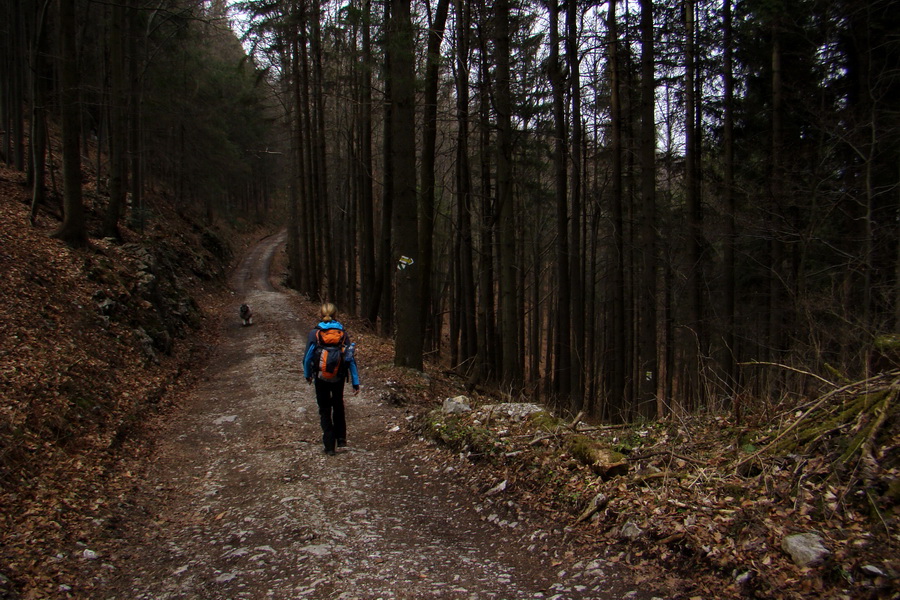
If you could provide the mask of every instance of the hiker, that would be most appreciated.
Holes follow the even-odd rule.
[[[308,383],[315,383],[315,390],[323,436],[324,452],[329,455],[336,454],[335,447],[346,447],[346,423],[343,396],[345,380],[351,378],[355,396],[359,394],[360,387],[357,367],[353,353],[355,344],[351,344],[350,338],[337,318],[337,309],[333,303],[323,303],[320,308],[320,321],[316,327],[310,331],[303,363],[304,375]]]

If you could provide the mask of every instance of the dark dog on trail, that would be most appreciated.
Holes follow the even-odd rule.
[[[245,326],[252,325],[252,314],[250,309],[247,304],[242,304],[239,311],[240,317],[242,321],[242,325]]]

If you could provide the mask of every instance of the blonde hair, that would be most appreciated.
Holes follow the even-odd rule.
[[[337,310],[336,306],[332,303],[323,303],[321,306],[319,311],[322,321],[326,322],[333,321],[337,321]]]

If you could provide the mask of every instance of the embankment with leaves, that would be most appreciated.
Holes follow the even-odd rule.
[[[694,416],[662,422],[608,426],[562,421],[542,410],[514,418],[491,398],[471,398],[472,410],[452,413],[438,409],[423,413],[418,429],[435,443],[436,460],[450,461],[448,452],[458,458],[453,464],[501,502],[509,497],[525,501],[558,520],[583,550],[629,565],[640,582],[668,598],[896,598],[900,592],[900,415],[900,371],[892,370],[863,381],[838,385],[823,382],[820,394],[782,414],[759,414],[739,424],[724,416]],[[813,564],[800,567],[783,547],[787,536],[808,532],[820,537],[827,554]]]
[[[183,372],[209,342],[201,331],[212,315],[200,305],[213,306],[225,300],[224,276],[233,254],[224,235],[182,215],[161,199],[150,199],[153,210],[142,234],[123,227],[121,242],[93,237],[88,248],[75,250],[48,236],[59,223],[51,210],[41,213],[35,227],[28,224],[29,193],[24,174],[0,169],[0,301],[4,315],[0,325],[0,565],[0,597],[9,590],[32,589],[40,598],[58,594],[69,577],[57,556],[77,554],[87,540],[115,530],[117,504],[130,484],[130,474],[119,469],[122,460],[140,451],[138,432],[166,407],[167,392],[184,383]],[[88,194],[87,209],[91,231],[98,231],[103,204]]]

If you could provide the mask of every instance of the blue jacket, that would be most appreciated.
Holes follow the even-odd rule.
[[[308,336],[307,345],[303,362],[304,378],[310,378],[313,373],[313,352],[315,347],[316,337],[316,331],[319,329],[339,329],[343,331],[343,327],[341,323],[336,321],[320,322],[317,327],[311,330]],[[355,360],[355,356],[353,352],[347,352],[345,356],[353,387],[359,387],[358,369]],[[344,347],[349,348],[351,344],[349,335],[345,332],[344,335]]]

